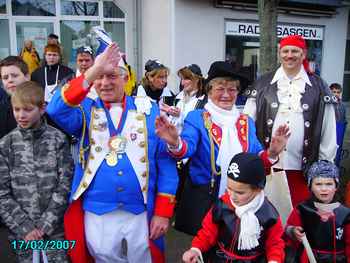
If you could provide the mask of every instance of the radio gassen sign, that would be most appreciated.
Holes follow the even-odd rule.
[[[290,35],[302,35],[305,39],[314,40],[323,40],[323,33],[324,27],[315,26],[292,24],[281,24],[283,23],[277,25],[277,37],[281,38],[282,37]],[[226,21],[225,26],[226,24],[225,32],[226,30],[226,35],[249,36],[260,36],[259,24],[254,22],[234,21]]]

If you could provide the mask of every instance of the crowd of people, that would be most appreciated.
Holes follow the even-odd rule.
[[[61,262],[85,263],[134,262],[165,263],[164,238],[173,220],[175,229],[194,237],[189,249],[177,260],[189,263],[204,262],[279,262],[350,262],[350,208],[341,204],[336,193],[339,187],[339,151],[342,141],[337,130],[340,124],[346,127],[345,108],[341,101],[341,86],[334,82],[329,88],[321,78],[308,70],[306,42],[301,36],[294,35],[281,38],[279,49],[280,67],[274,71],[261,76],[254,84],[248,87],[248,81],[227,62],[218,60],[212,63],[205,78],[198,64],[190,64],[179,69],[180,89],[178,94],[168,87],[169,68],[157,60],[148,60],[145,65],[145,73],[140,83],[136,83],[134,72],[116,43],[112,43],[97,56],[91,47],[83,46],[77,49],[76,72],[63,64],[62,51],[57,35],[52,34],[45,49],[42,62],[31,40],[26,41],[19,56],[10,56],[0,61],[0,74],[3,87],[0,99],[0,218],[9,232],[9,241],[23,241],[26,246],[13,248],[18,262]],[[292,205],[286,212],[279,209],[281,200],[264,190],[267,183],[271,183],[275,171],[284,179],[288,190],[284,194]],[[65,240],[74,241],[74,245],[66,249],[47,249],[46,244]],[[235,106],[238,96],[248,97],[242,112]]]

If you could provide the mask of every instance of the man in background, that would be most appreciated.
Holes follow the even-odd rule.
[[[290,127],[291,135],[284,151],[280,156],[280,162],[274,167],[280,171],[285,170],[290,191],[292,203],[294,207],[299,203],[306,200],[310,195],[304,174],[312,163],[318,160],[327,160],[333,162],[335,157],[337,148],[336,139],[336,125],[334,109],[333,105],[335,101],[328,87],[320,77],[309,72],[308,64],[306,59],[307,51],[306,43],[302,36],[292,35],[281,39],[280,43],[279,54],[281,65],[276,71],[265,74],[256,82],[252,90],[247,90],[246,93],[249,97],[243,111],[256,120],[257,136],[266,148],[270,144],[273,131],[282,124],[286,124]]]

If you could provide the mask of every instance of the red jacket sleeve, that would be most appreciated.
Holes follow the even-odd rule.
[[[345,252],[347,260],[348,263],[350,263],[350,223],[346,225],[345,226]]]
[[[302,224],[299,210],[295,208],[294,208],[288,218],[286,224],[286,228],[289,224],[289,226],[302,226]]]
[[[272,165],[276,164],[275,163],[271,163],[271,162],[269,158],[268,152],[269,151],[265,150],[261,152],[260,151],[259,155],[263,162],[265,173],[265,175],[267,175],[271,174],[271,169]]]
[[[267,230],[265,243],[266,253],[268,261],[275,261],[280,263],[284,262],[285,255],[284,250],[285,245],[283,240],[282,237],[284,232],[281,219],[280,216],[277,221],[272,227]]]
[[[210,209],[208,213],[206,215],[202,222],[202,227],[194,238],[192,242],[192,247],[195,247],[199,249],[203,252],[207,252],[210,248],[216,244],[218,235],[218,225],[213,222],[212,213],[212,209]]]
[[[156,199],[155,204],[154,215],[169,218],[171,218],[173,214],[174,208],[176,202],[175,199],[175,195],[168,194],[164,193],[158,193]]]
[[[79,105],[80,103],[86,96],[89,92],[91,85],[88,87],[84,87],[84,82],[85,80],[83,75],[73,79],[67,84],[62,88],[62,97],[64,102],[68,105],[73,107]]]
[[[285,230],[285,234],[284,236],[286,241],[286,245],[296,248],[300,245],[300,242],[294,239],[291,235],[291,233],[289,233],[288,228],[289,227],[301,226],[302,228],[302,224],[299,210],[295,208],[294,208],[288,218],[286,224]]]
[[[177,159],[182,159],[185,155],[187,152],[188,147],[186,141],[184,140],[180,137],[181,143],[181,148],[177,150],[170,150],[168,149],[169,154],[173,157]]]

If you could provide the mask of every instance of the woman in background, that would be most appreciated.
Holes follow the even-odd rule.
[[[180,88],[180,92],[175,98],[174,103],[174,107],[170,107],[167,111],[170,116],[171,122],[176,125],[179,133],[181,133],[183,126],[184,120],[189,112],[196,109],[202,109],[207,102],[207,96],[206,96],[203,83],[204,81],[201,70],[199,66],[195,64],[191,64],[182,68],[178,71],[178,75],[181,79]]]
[[[40,65],[40,58],[38,53],[35,48],[32,40],[25,40],[24,43],[24,45],[20,53],[20,56],[27,65],[28,65],[29,73],[30,74],[37,69]]]
[[[170,121],[172,123],[175,125],[180,135],[183,128],[184,121],[188,113],[196,109],[202,109],[207,102],[207,97],[205,93],[204,86],[204,81],[201,70],[199,66],[195,64],[192,64],[179,69],[177,73],[181,80],[180,85],[180,93],[175,97],[174,106],[166,106]],[[189,173],[189,159],[184,159],[177,162],[177,166],[179,177],[179,185],[177,190],[176,199],[178,203],[180,202],[182,193],[184,188],[185,180]]]
[[[155,102],[159,104],[161,111],[164,104],[168,105],[172,105],[174,101],[175,96],[170,90],[167,86],[167,82],[169,73],[169,69],[157,60],[148,60],[145,65],[145,74],[141,81],[140,85],[134,90],[133,95],[136,95],[138,97],[143,97],[148,96],[151,100],[151,101]]]

